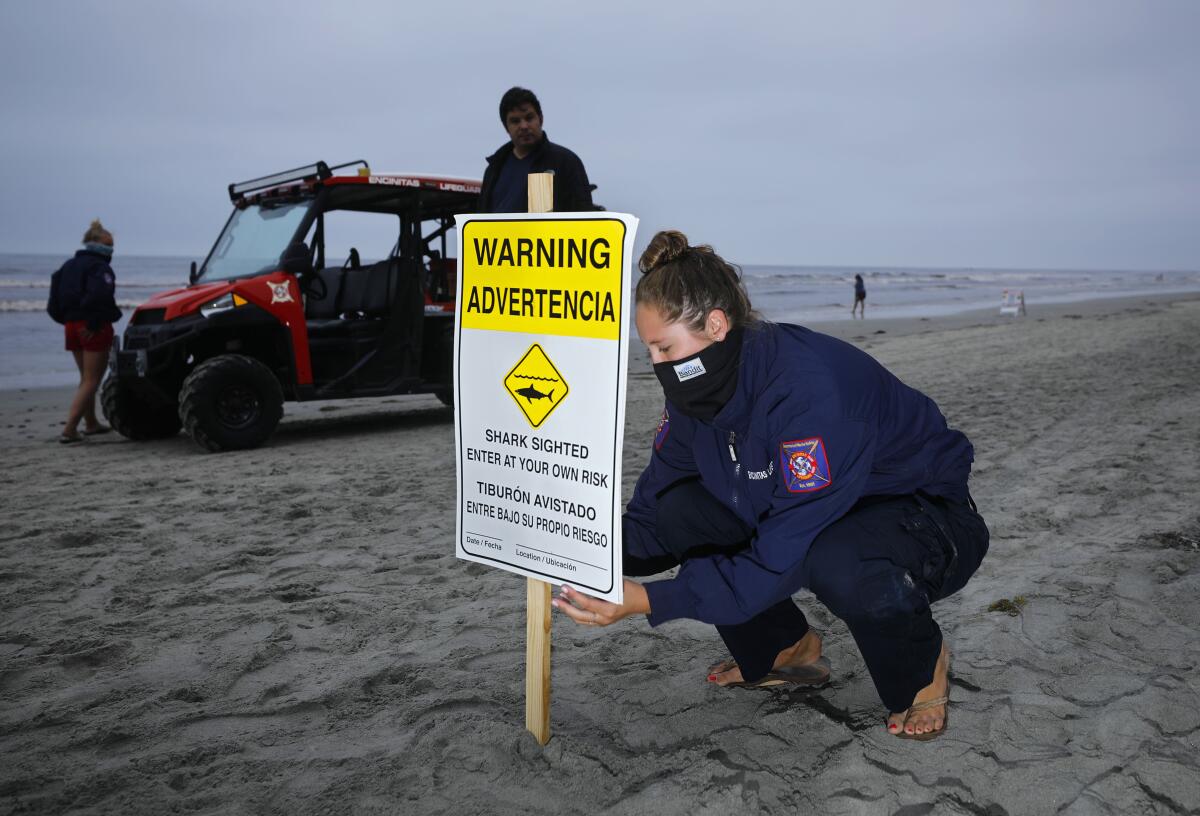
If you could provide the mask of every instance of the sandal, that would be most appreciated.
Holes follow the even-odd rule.
[[[943,716],[943,723],[940,729],[920,734],[915,733],[911,734],[905,733],[903,723],[900,728],[893,736],[903,739],[922,741],[928,741],[936,738],[945,733],[948,728],[949,696],[943,696],[934,699],[917,703],[908,708],[905,714],[904,723],[913,712],[925,710],[939,706],[945,706],[946,710]]]
[[[801,687],[816,688],[829,684],[831,669],[828,659],[822,656],[812,663],[799,665],[784,665],[773,669],[760,679],[753,681],[739,681],[723,684],[722,688],[770,688],[789,684]],[[710,675],[737,667],[737,661],[728,659],[711,668]]]
[[[58,440],[60,444],[71,444],[82,443],[85,439],[78,433],[74,435],[60,435]]]

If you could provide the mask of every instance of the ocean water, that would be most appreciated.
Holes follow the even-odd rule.
[[[772,319],[803,323],[850,319],[855,273],[863,276],[867,294],[867,315],[883,318],[934,317],[1000,306],[1004,291],[1023,292],[1028,306],[1143,294],[1200,291],[1200,270],[1182,271],[987,269],[747,266],[743,267],[744,280],[754,306]]]
[[[935,317],[983,308],[999,308],[1003,290],[1022,290],[1030,310],[1041,304],[1142,294],[1200,291],[1200,271],[957,269],[779,266],[743,266],[744,280],[754,306],[771,320],[807,323],[850,319],[854,274],[862,274],[867,290],[867,321],[874,317]],[[0,253],[0,390],[73,384],[78,378],[71,355],[64,351],[62,328],[44,313],[50,277],[69,255],[25,255]],[[186,286],[191,257],[124,256],[119,253],[112,260],[117,279],[117,303],[126,314],[116,328],[120,335],[133,309],[157,291]]]
[[[51,275],[75,250],[60,255],[0,254],[0,390],[75,384],[79,380],[72,355],[64,350],[63,328],[51,320],[45,311]],[[187,285],[191,258],[172,257],[124,256],[118,252],[112,261],[117,280],[116,299],[125,315],[115,328],[120,335],[135,307],[157,292]]]

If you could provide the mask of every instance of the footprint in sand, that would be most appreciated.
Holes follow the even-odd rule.
[[[320,596],[320,590],[312,584],[303,582],[280,586],[272,589],[270,594],[276,599],[286,603],[292,603],[311,599]]]

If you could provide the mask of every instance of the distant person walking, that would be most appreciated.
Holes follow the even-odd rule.
[[[856,274],[854,285],[854,303],[852,307],[852,318],[854,317],[856,310],[860,310],[859,317],[865,319],[865,304],[866,294],[865,285],[861,274]]]
[[[84,248],[78,251],[52,276],[47,311],[54,320],[64,325],[66,350],[73,353],[80,375],[80,383],[73,400],[59,442],[66,444],[79,442],[86,436],[107,433],[110,429],[99,422],[95,412],[95,397],[106,368],[107,356],[114,339],[113,323],[122,317],[115,301],[115,276],[110,264],[114,243],[113,236],[98,219],[93,221],[83,237]],[[85,423],[82,432],[77,429],[81,420]]]
[[[532,91],[514,86],[504,94],[499,105],[500,119],[511,140],[486,159],[488,164],[483,177],[480,196],[480,211],[496,213],[528,212],[528,174],[549,172],[554,174],[553,210],[557,212],[590,211],[595,209],[591,195],[592,188],[582,161],[569,149],[549,141],[543,129],[543,118],[540,103]]]

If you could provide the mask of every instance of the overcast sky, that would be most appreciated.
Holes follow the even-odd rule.
[[[0,71],[1,252],[69,252],[97,214],[116,232],[119,253],[204,255],[228,214],[227,183],[307,163],[366,158],[376,170],[421,170],[480,178],[486,156],[506,139],[496,110],[500,95],[512,84],[530,87],[541,97],[549,137],[580,154],[604,206],[641,217],[640,246],[658,229],[675,227],[738,262],[754,264],[1196,269],[1200,261],[1200,2],[1070,0],[1015,2],[614,2],[432,3],[372,2],[4,2]]]

